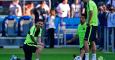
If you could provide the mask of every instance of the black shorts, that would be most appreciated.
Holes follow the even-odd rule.
[[[37,48],[34,46],[30,46],[26,44],[23,45],[23,49],[25,52],[34,53],[35,53]]]
[[[96,26],[88,26],[86,30],[85,37],[85,39],[83,40],[91,42],[93,41],[96,41],[97,40],[96,37],[98,27]]]

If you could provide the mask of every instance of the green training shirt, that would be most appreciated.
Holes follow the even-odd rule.
[[[30,35],[32,35],[36,41],[37,43],[37,37],[34,36],[36,31],[36,29],[35,25],[33,25],[30,30],[30,33],[27,34],[26,39],[24,43],[25,44],[30,45],[28,46],[33,46],[33,44],[28,44],[30,43],[34,43],[31,39]],[[39,37],[41,37],[42,31],[41,27],[40,30],[40,32],[38,34]]]
[[[90,0],[87,4],[87,11],[86,9],[87,13],[87,21],[85,22],[88,22],[89,18],[90,11],[94,12],[93,13],[92,17],[89,23],[90,25],[94,26],[98,26],[98,11],[97,6],[94,1]]]
[[[80,36],[79,37],[80,48],[82,48],[84,45],[84,40],[86,29],[87,26],[85,22],[83,25],[79,24],[78,27],[76,34],[76,36]]]

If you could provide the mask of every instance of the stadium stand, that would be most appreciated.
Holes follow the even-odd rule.
[[[16,20],[17,17],[15,16],[10,15],[6,17],[5,24],[5,29],[4,27],[6,35],[7,36],[17,36],[17,30],[18,26]]]
[[[2,25],[4,18],[2,17],[0,17],[0,36],[2,36]]]
[[[18,26],[19,24],[19,33],[18,31],[19,35],[20,36],[24,36],[24,38],[27,34],[33,23],[32,22],[32,17],[30,16],[22,16],[20,19]]]
[[[28,32],[33,23],[32,21],[32,17],[30,16],[24,16],[18,17],[10,15],[4,17],[0,17],[0,22],[2,27],[0,27],[0,31],[2,31],[2,33],[3,37],[2,35],[0,38],[1,41],[7,45],[7,43],[5,43],[9,40],[18,40],[16,41],[15,41],[15,45],[22,45],[26,35]],[[64,18],[63,20],[66,24],[65,23],[66,31],[66,39],[70,39],[73,35],[74,34],[75,34],[77,27],[80,22],[80,19],[78,18]],[[55,27],[56,25],[55,34],[55,45],[57,45],[62,41],[58,41],[58,39],[57,34],[58,36],[59,23],[61,22],[61,18],[57,17],[55,19]],[[3,39],[5,42],[2,41]],[[5,32],[5,35],[3,35],[4,34]]]

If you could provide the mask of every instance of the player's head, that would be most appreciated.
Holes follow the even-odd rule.
[[[40,20],[34,24],[38,27],[41,27],[41,29],[44,25],[44,21],[42,19],[38,19]]]
[[[80,18],[80,22],[81,24],[85,23],[85,15],[82,14]]]

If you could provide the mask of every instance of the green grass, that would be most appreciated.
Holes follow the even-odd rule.
[[[41,54],[40,59],[41,60],[73,60],[73,56],[72,58],[73,54],[75,54],[79,55],[79,49],[75,48],[55,48],[53,49],[44,49]],[[13,56],[13,54],[19,57],[24,58],[24,54],[22,49],[0,49],[0,60],[9,60],[12,54]],[[114,60],[115,58],[115,54],[113,53],[109,53],[97,52],[97,57],[102,56],[103,56],[105,60]],[[35,54],[33,54],[33,60],[35,60]]]

